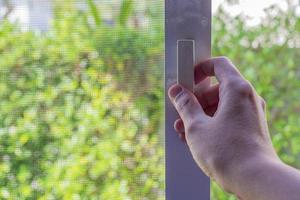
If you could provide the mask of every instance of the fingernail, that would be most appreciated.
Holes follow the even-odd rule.
[[[175,99],[177,95],[178,96],[183,90],[183,88],[179,85],[175,85],[171,87],[169,91],[169,94],[170,98]]]

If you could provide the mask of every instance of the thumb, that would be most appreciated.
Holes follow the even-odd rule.
[[[177,111],[178,112],[186,127],[190,126],[192,122],[196,120],[201,122],[201,121],[205,122],[208,118],[200,104],[194,94],[186,89],[179,85],[173,85],[169,90],[168,95],[169,93],[169,98],[170,98]]]

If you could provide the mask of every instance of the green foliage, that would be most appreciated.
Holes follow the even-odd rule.
[[[119,22],[121,26],[127,25],[126,24],[127,21],[128,23],[128,18],[129,18],[133,11],[134,1],[132,0],[122,0],[120,12],[119,17]]]
[[[0,159],[0,199],[142,199],[162,199],[164,188],[163,150],[159,136],[162,132],[161,124],[162,116],[162,75],[160,74],[162,54],[161,44],[154,34],[147,34],[146,30],[136,28],[112,26],[101,24],[95,27],[87,21],[90,17],[94,18],[94,13],[77,10],[70,1],[61,4],[56,9],[53,27],[49,32],[42,35],[30,32],[23,32],[14,25],[3,21],[0,26],[0,67],[1,73],[0,88]],[[139,91],[134,91],[137,86],[145,84]],[[130,72],[137,72],[133,76],[141,78],[130,78]]]
[[[42,34],[22,30],[16,25],[3,20],[0,25],[0,138],[0,199],[123,199],[164,199],[163,130],[163,55],[163,1],[143,1],[145,5],[143,12],[151,23],[145,27],[136,20],[137,1],[123,0],[119,10],[114,13],[113,23],[109,25],[105,24],[100,12],[101,8],[92,0],[87,0],[88,10],[79,10],[73,0],[56,1],[54,8],[55,17],[50,31]],[[266,16],[261,25],[253,27],[245,26],[246,17],[242,15],[233,18],[221,8],[214,17],[213,32],[213,54],[229,56],[242,72],[252,83],[267,102],[270,130],[276,150],[284,161],[296,167],[300,167],[300,106],[299,102],[300,72],[300,56],[299,45],[300,21],[295,8],[289,4],[289,11],[284,11],[275,6],[266,10]],[[216,184],[212,183],[212,199],[236,199],[222,191]]]
[[[101,19],[99,10],[96,4],[93,0],[86,0],[87,2],[87,6],[88,4],[91,13],[96,24],[96,25],[100,26],[98,25],[101,25],[102,21]]]

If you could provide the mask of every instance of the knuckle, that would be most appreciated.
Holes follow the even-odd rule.
[[[224,56],[220,56],[222,57],[217,57],[215,61],[216,65],[215,63],[215,67],[214,65],[216,71],[220,69],[218,68],[223,68],[223,67],[228,65],[232,62],[229,60],[230,59]]]
[[[217,61],[220,63],[230,63],[231,62],[229,58],[225,56],[221,56],[217,58]]]
[[[228,82],[228,86],[230,89],[231,90],[237,94],[243,97],[247,97],[253,94],[253,89],[251,85],[248,81],[240,79],[236,80],[233,80]]]
[[[190,102],[191,104],[191,99],[189,95],[185,92],[184,92],[177,97],[176,98],[175,100],[176,106],[179,112],[180,111],[184,111],[187,106],[189,106]]]
[[[186,127],[186,131],[188,134],[195,133],[199,128],[199,124],[197,120],[192,120],[191,122],[190,120],[190,124],[189,122]]]

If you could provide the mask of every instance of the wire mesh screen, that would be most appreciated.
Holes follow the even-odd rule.
[[[164,164],[162,112],[163,100],[163,1],[147,1],[117,0],[113,1],[81,0],[53,1],[49,0],[7,1],[1,0],[0,45],[0,105],[0,199],[7,199],[123,199],[164,199]]]

